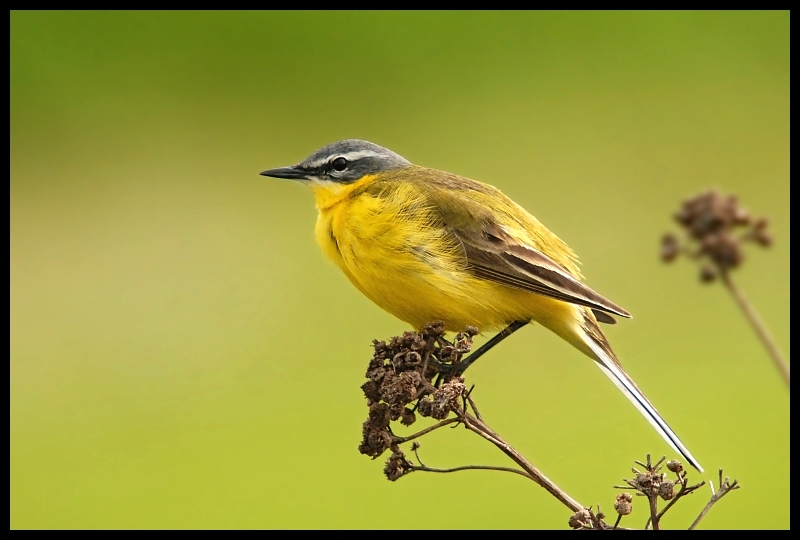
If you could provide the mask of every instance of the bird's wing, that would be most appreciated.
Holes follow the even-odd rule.
[[[463,227],[451,228],[452,233],[460,240],[466,255],[469,269],[475,276],[511,287],[528,291],[570,303],[586,306],[592,309],[596,316],[599,311],[598,321],[613,324],[614,320],[608,313],[630,318],[629,312],[600,295],[581,282],[562,266],[536,248],[517,239],[517,235],[512,235],[501,225],[493,221],[483,222],[481,228]]]
[[[438,214],[440,222],[463,246],[468,270],[478,277],[508,286],[590,308],[599,322],[610,323],[616,322],[609,314],[630,317],[630,313],[597,293],[581,282],[575,256],[566,244],[522,208],[492,186],[445,172],[414,166],[413,175],[399,172],[395,182],[407,183],[410,175],[414,183]]]

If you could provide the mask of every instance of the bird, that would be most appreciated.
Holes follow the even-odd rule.
[[[431,321],[443,321],[447,330],[460,330],[468,326],[501,331],[466,360],[472,360],[531,321],[542,325],[589,357],[634,405],[672,448],[701,473],[702,467],[622,367],[600,327],[600,323],[613,324],[616,316],[630,318],[630,313],[585,285],[573,250],[532,215],[493,186],[444,171],[415,165],[395,152],[366,140],[344,139],[322,147],[297,164],[263,171],[262,176],[301,181],[312,190],[318,213],[314,236],[323,252],[361,293],[387,312],[419,329]]]

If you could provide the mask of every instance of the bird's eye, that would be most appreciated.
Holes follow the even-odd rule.
[[[347,166],[347,161],[346,159],[342,157],[338,157],[332,161],[332,167],[337,171],[344,171]]]

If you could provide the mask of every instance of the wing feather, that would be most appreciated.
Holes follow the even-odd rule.
[[[519,241],[495,223],[486,223],[480,232],[463,228],[457,228],[452,231],[459,239],[464,247],[469,269],[477,276],[505,285],[571,303],[585,306],[597,311],[630,318],[630,313],[594,291],[576,278],[565,268],[540,251]],[[613,317],[601,317],[602,322],[608,323]]]
[[[380,185],[385,186],[395,183],[407,183],[410,177],[438,214],[442,225],[460,242],[467,260],[467,268],[473,275],[504,285],[591,308],[600,322],[612,324],[615,320],[608,314],[630,317],[630,313],[597,293],[581,282],[575,256],[568,246],[521,207],[512,201],[495,187],[451,174],[413,165],[413,175],[406,169],[396,173],[387,173]],[[552,257],[544,252],[552,249]],[[504,228],[503,223],[509,223],[509,228]]]

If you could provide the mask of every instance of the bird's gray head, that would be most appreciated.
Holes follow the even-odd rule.
[[[409,161],[392,151],[368,141],[356,139],[346,139],[325,146],[316,151],[297,165],[268,170],[259,174],[265,176],[321,182],[332,182],[342,184],[352,183],[367,175],[374,174],[411,165]]]

